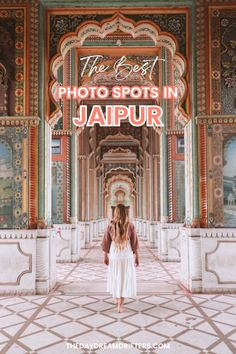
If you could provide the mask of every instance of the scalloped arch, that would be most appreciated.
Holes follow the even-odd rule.
[[[122,181],[128,183],[130,187],[130,194],[132,195],[134,191],[134,184],[132,180],[127,176],[119,174],[120,175],[114,175],[108,179],[107,183],[106,184],[106,191],[108,195],[111,189],[113,183],[116,182]]]
[[[181,54],[177,52],[177,44],[175,38],[170,33],[162,32],[158,26],[152,22],[143,20],[144,21],[135,22],[132,20],[127,18],[121,14],[116,14],[109,19],[107,19],[102,23],[95,21],[89,21],[79,26],[76,32],[66,34],[59,43],[58,54],[52,58],[51,67],[51,71],[53,78],[50,84],[51,95],[57,108],[49,118],[49,122],[55,123],[62,115],[60,108],[57,103],[57,89],[59,85],[57,78],[58,69],[63,65],[64,58],[69,50],[76,47],[78,48],[83,46],[85,40],[91,36],[97,36],[100,38],[104,38],[108,35],[118,30],[123,31],[121,32],[131,34],[134,39],[141,35],[147,36],[153,40],[155,46],[167,48],[171,54],[174,66],[178,73],[177,86],[179,87],[180,97],[179,104],[175,110],[178,120],[184,124],[190,119],[181,106],[181,104],[186,94],[187,86],[185,79],[183,78],[186,68],[186,63],[185,59]]]
[[[120,175],[112,175],[108,180],[106,184],[105,194],[106,208],[110,205],[114,205],[114,204],[117,200],[117,193],[123,192],[124,194],[124,199],[123,201],[125,205],[129,205],[129,206],[134,204],[134,184],[132,180],[128,176]]]
[[[113,167],[106,172],[105,175],[105,179],[107,175],[113,171],[115,172],[118,171],[129,172],[132,176],[133,174],[133,176],[135,180],[135,176],[134,172],[132,172],[129,168],[125,167],[117,166],[118,167]]]

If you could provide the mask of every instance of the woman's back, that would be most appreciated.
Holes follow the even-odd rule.
[[[115,208],[114,217],[109,224],[106,231],[105,231],[102,243],[102,248],[104,252],[104,263],[108,266],[107,281],[107,291],[112,294],[113,298],[117,298],[118,308],[119,313],[125,297],[136,297],[136,273],[135,264],[137,267],[139,263],[138,254],[138,239],[136,234],[134,225],[129,221],[125,206],[120,204]]]
[[[109,255],[110,259],[120,258],[121,259],[129,258],[133,258],[133,251],[132,251],[130,239],[128,239],[126,244],[122,249],[118,248],[115,242],[116,241],[112,241],[111,243]]]
[[[112,240],[118,249],[119,247],[115,241],[114,228],[114,224],[111,222],[110,222],[104,235],[102,243],[102,248],[104,252],[109,253],[110,247],[112,242]],[[133,253],[136,253],[138,249],[139,245],[138,238],[136,233],[135,228],[132,222],[129,222],[127,228],[127,242],[128,240],[131,242],[129,242]]]

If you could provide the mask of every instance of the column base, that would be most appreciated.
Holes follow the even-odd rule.
[[[86,239],[85,234],[86,236],[85,222],[81,221],[79,221],[78,224],[78,237],[80,241],[80,245],[81,249],[85,249],[85,237]]]
[[[236,276],[235,272],[236,266],[236,229],[197,229],[183,228],[180,230],[181,234],[181,248],[182,252],[181,265],[181,282],[188,290],[194,293],[236,293]]]
[[[0,230],[0,268],[3,270],[0,275],[0,295],[23,295],[48,294],[55,285],[56,283],[56,259],[55,236],[52,229],[44,229],[40,230]]]
[[[88,247],[91,241],[91,237],[90,233],[91,235],[90,227],[90,223],[91,222],[87,221],[85,223],[85,248],[89,248]]]
[[[36,293],[36,246],[37,230],[0,230],[0,270],[1,268],[0,277],[0,295],[31,295]]]
[[[149,238],[149,242],[150,248],[157,248],[157,246],[158,246],[156,241],[158,238],[158,222],[152,221],[150,221],[149,224],[149,230],[148,234]]]
[[[36,294],[48,294],[50,291],[56,284],[56,236],[53,229],[44,229],[42,230],[37,230],[36,249]]]
[[[56,240],[56,255],[57,261],[58,263],[69,262],[71,261],[71,224],[56,224],[54,225]]]
[[[56,259],[57,263],[63,263],[70,262],[74,263],[80,260],[80,247],[79,230],[79,226],[76,222],[75,224],[58,224],[54,225],[54,230],[56,241]]]
[[[180,229],[182,226],[182,224],[174,223],[158,223],[158,229],[157,233],[158,237],[155,238],[156,242],[158,245],[158,256],[161,261],[170,262],[180,262],[181,258],[181,250],[180,233]]]

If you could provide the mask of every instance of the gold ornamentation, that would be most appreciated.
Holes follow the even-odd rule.
[[[0,126],[38,126],[39,122],[39,118],[37,117],[31,117],[27,116],[19,118],[19,117],[14,116],[10,116],[4,117],[3,115],[0,120]]]

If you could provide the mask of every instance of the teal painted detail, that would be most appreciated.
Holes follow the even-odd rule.
[[[0,144],[0,169],[1,173],[0,182],[0,229],[22,229],[27,228],[28,220],[28,213],[22,213],[22,182],[23,166],[22,161],[23,155],[22,148],[24,140],[28,139],[29,131],[29,127],[1,127]]]
[[[162,100],[161,105],[163,110],[163,114],[162,119],[164,125],[161,138],[162,148],[162,176],[163,180],[162,185],[162,191],[161,191],[163,196],[162,201],[163,202],[162,209],[162,215],[160,216],[167,217],[169,216],[168,203],[168,156],[167,137],[166,133],[167,119],[167,113],[168,115],[167,106],[167,100]],[[167,73],[166,62],[163,62],[165,63],[161,66],[162,74],[162,81],[161,85],[164,86],[168,85],[167,78]],[[161,58],[166,59],[166,49],[162,47],[161,54]]]
[[[55,224],[62,224],[63,222],[63,185],[64,187],[63,180],[63,162],[61,161],[53,161],[52,164],[52,222]]]
[[[74,131],[71,137],[71,165],[70,163],[71,169],[71,217],[77,217],[76,209],[77,211],[76,205],[77,201],[76,188],[76,182],[77,184],[76,177],[76,163],[77,163],[75,147],[76,145],[76,140],[77,136],[76,135]]]
[[[63,66],[59,67],[59,68],[57,72],[58,77],[57,79],[60,84],[63,84]],[[54,130],[62,130],[63,128],[63,117],[61,117],[55,125],[54,128]]]
[[[77,204],[76,185],[77,182],[76,175],[77,151],[76,146],[76,140],[77,138],[75,126],[72,122],[72,117],[76,117],[76,104],[75,100],[71,100],[71,111],[70,124],[72,125],[72,129],[73,133],[71,137],[71,141],[70,158],[71,159],[70,163],[70,167],[71,189],[71,196],[70,194],[71,200],[71,217],[77,217],[77,207],[76,202]],[[73,49],[71,49],[71,86],[73,86],[77,84],[77,82],[75,76],[75,65],[76,51],[74,47]]]
[[[44,49],[45,45],[44,22],[44,16],[43,9],[40,5],[39,14],[40,19],[39,28],[39,46],[40,50],[39,55],[39,114],[40,120],[38,132],[38,217],[46,219],[45,210],[45,103],[44,96],[45,98],[44,83],[44,68],[45,56]]]
[[[193,156],[193,160],[192,158],[193,164],[192,168],[193,170],[193,219],[199,219],[199,189],[198,154],[198,134],[197,127],[195,119],[196,116],[197,98],[196,94],[197,90],[197,86],[196,67],[197,69],[196,60],[197,60],[196,55],[196,25],[195,6],[191,8],[191,22],[190,20],[191,26],[191,53],[192,71],[191,75],[192,79],[192,119],[192,136]]]

